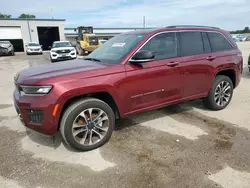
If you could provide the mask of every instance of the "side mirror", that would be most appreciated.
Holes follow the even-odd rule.
[[[128,61],[131,63],[143,63],[153,61],[155,56],[154,56],[152,52],[147,50],[143,50],[138,52]]]
[[[44,46],[40,45],[42,49],[42,47]]]

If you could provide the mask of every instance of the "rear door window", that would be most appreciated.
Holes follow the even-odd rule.
[[[188,56],[200,54],[204,53],[204,50],[202,37],[201,32],[191,31],[189,32],[179,32],[179,36],[180,52],[180,56]]]
[[[211,47],[213,52],[225,51],[233,49],[233,47],[229,42],[222,34],[213,32],[208,32],[208,36],[210,41]]]

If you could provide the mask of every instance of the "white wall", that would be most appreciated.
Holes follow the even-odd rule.
[[[29,20],[30,31],[31,37],[32,42],[39,42],[38,36],[37,27],[57,27],[59,28],[59,32],[60,40],[65,40],[64,29],[64,21],[58,20],[39,20],[33,19],[35,20]],[[3,26],[7,27],[6,26],[12,27],[14,26],[21,27],[21,31],[24,45],[30,42],[29,30],[28,29],[28,24],[27,20],[19,20],[11,19],[1,20],[0,18],[0,27]]]

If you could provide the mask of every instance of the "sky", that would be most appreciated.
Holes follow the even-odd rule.
[[[45,18],[66,19],[65,27],[75,27],[81,25],[91,25],[97,28],[128,27],[143,27],[143,16],[145,16],[146,23],[146,27],[163,27],[171,25],[179,25],[183,24],[188,25],[204,25],[215,26],[229,30],[243,29],[247,26],[250,27],[250,0],[168,0],[87,0],[7,0],[1,0],[0,12],[6,14],[11,14],[14,18],[19,16],[21,13],[33,14],[38,18]]]

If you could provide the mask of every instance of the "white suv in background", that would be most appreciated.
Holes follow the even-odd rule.
[[[50,56],[51,62],[53,62],[61,60],[75,59],[77,56],[75,47],[70,43],[72,42],[66,41],[55,41],[54,43],[53,41],[52,47],[50,51]]]
[[[26,51],[27,55],[34,54],[42,54],[43,52],[42,47],[39,43],[35,42],[29,42],[26,46]]]

